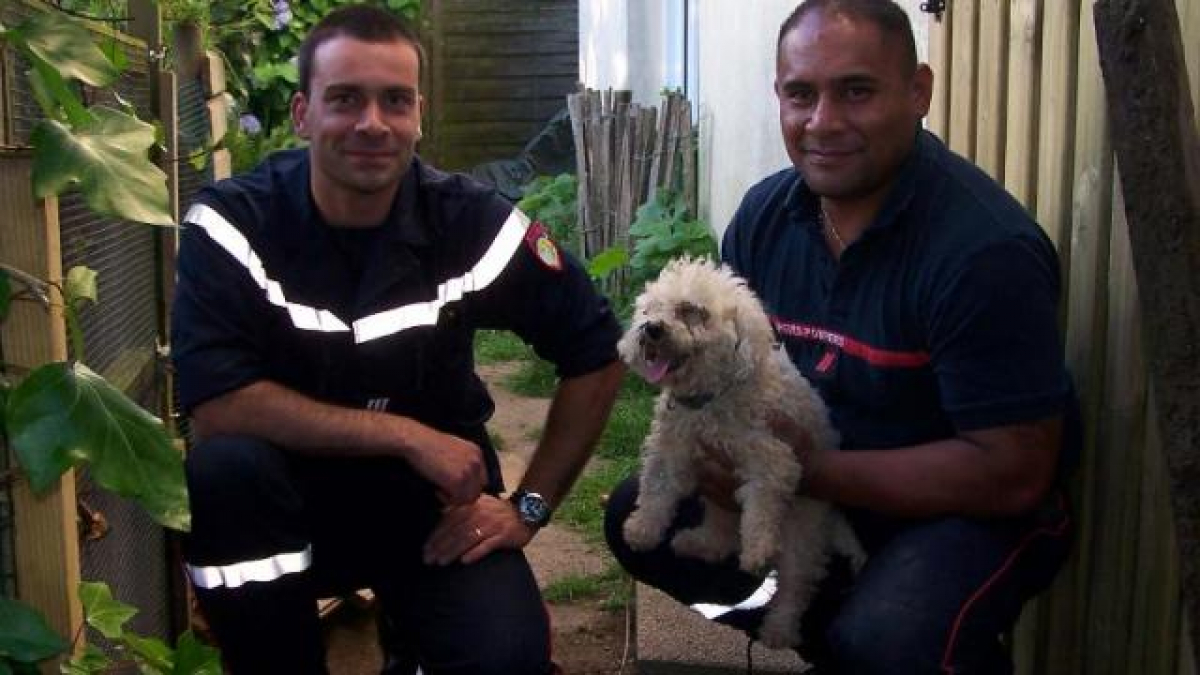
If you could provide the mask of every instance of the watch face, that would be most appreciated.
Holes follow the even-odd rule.
[[[523,493],[518,496],[516,503],[517,508],[523,520],[528,523],[539,527],[545,525],[548,521],[550,517],[550,510],[548,505],[542,497],[536,493]]]

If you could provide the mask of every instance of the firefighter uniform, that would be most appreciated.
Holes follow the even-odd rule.
[[[477,443],[483,450],[492,494],[502,490],[497,458],[483,427],[494,406],[474,368],[472,339],[477,329],[511,329],[567,378],[592,372],[613,362],[620,329],[607,303],[574,258],[557,247],[544,230],[491,190],[461,175],[442,173],[414,158],[383,225],[365,230],[329,227],[309,195],[309,153],[302,149],[277,153],[252,172],[205,188],[184,219],[172,320],[172,351],[183,412],[257,381],[271,381],[327,404],[399,414]],[[323,649],[312,603],[319,594],[370,586],[393,621],[417,644],[426,672],[541,672],[548,665],[548,629],[536,585],[521,551],[497,551],[476,565],[425,566],[420,549],[441,513],[433,487],[398,458],[304,458],[252,437],[213,437],[192,447],[186,463],[194,524],[183,545],[188,574],[228,661],[249,672],[324,673]]]

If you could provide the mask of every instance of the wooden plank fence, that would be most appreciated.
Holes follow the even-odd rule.
[[[1094,32],[1091,0],[957,0],[930,33],[930,58],[937,80],[928,125],[949,145],[990,172],[1026,205],[1057,245],[1063,261],[1065,348],[1082,400],[1087,430],[1085,453],[1070,487],[1077,513],[1077,547],[1069,566],[1047,593],[1025,612],[1013,641],[1020,673],[1155,674],[1196,674],[1197,668],[1180,604],[1179,567],[1165,463],[1156,425],[1143,341],[1139,301],[1113,150]],[[1200,100],[1200,0],[1175,0],[1182,28],[1193,102]]]
[[[631,104],[631,92],[584,90],[568,96],[576,151],[579,188],[580,257],[586,260],[613,246],[628,247],[629,230],[638,208],[652,198],[658,189],[668,189],[682,194],[690,214],[696,214],[696,138],[689,101],[678,93],[665,94],[658,109]]]

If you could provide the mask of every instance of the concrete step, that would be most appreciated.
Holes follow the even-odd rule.
[[[654,588],[639,583],[636,588],[636,625],[638,675],[714,675],[747,672],[747,637],[741,631],[713,622]],[[805,670],[798,656],[792,650],[770,650],[755,642],[750,651],[754,673],[801,673]]]

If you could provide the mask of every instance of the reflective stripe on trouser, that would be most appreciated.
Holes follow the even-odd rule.
[[[420,659],[424,675],[505,673],[544,675],[549,667],[548,621],[533,574],[520,551],[500,551],[471,566],[427,567],[421,561],[421,548],[440,515],[440,504],[430,484],[416,476],[404,461],[389,458],[316,459],[293,456],[255,439],[217,437],[198,444],[189,452],[186,464],[193,506],[193,530],[184,538],[184,556],[196,580],[220,579],[216,585],[195,584],[197,597],[232,673],[324,673],[325,669],[320,628],[315,610],[315,599],[368,586],[375,590],[398,635]]]

